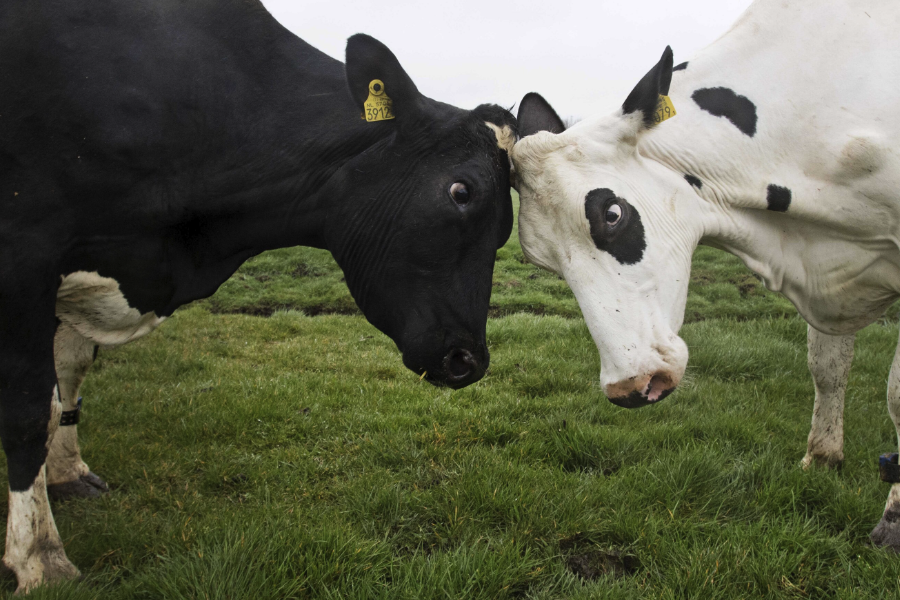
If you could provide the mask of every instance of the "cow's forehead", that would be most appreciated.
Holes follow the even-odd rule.
[[[536,140],[538,144],[531,148],[521,148],[522,140],[515,147],[515,168],[526,197],[533,196],[539,203],[547,205],[582,203],[585,192],[596,187],[610,187],[611,183],[621,185],[622,179],[613,165],[600,161],[594,161],[583,145],[576,143],[542,145],[540,140]]]
[[[653,192],[654,185],[646,186],[656,179],[647,169],[647,164],[637,150],[637,139],[629,133],[629,127],[621,127],[621,119],[611,119],[607,117],[579,123],[561,134],[541,132],[520,140],[514,148],[514,162],[519,182],[542,204],[556,205],[561,204],[581,206],[587,191],[597,188],[608,188],[632,202],[643,203],[642,197]]]
[[[452,111],[445,111],[439,115],[432,115],[421,132],[416,144],[429,143],[439,149],[442,156],[449,152],[458,158],[465,156],[480,157],[484,158],[494,156],[495,152],[485,154],[486,150],[499,149],[509,154],[518,135],[515,117],[507,110],[495,105],[484,104],[472,110],[464,110],[451,107]]]

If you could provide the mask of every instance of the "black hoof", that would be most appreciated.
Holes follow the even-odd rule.
[[[75,480],[59,484],[47,485],[47,491],[50,499],[56,501],[64,501],[73,498],[97,498],[110,491],[107,484],[94,473],[91,472]]]
[[[900,509],[893,507],[885,512],[881,520],[869,536],[873,545],[900,552]]]

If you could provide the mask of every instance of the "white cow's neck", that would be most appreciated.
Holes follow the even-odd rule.
[[[827,10],[810,11],[803,3],[756,2],[729,32],[688,62],[687,68],[674,72],[669,94],[679,114],[642,134],[638,146],[641,155],[666,167],[675,185],[690,174],[703,184],[693,187],[699,240],[737,255],[773,289],[786,295],[815,328],[834,334],[854,331],[875,319],[900,291],[900,205],[894,199],[900,162],[889,141],[897,136],[889,121],[865,118],[891,109],[881,94],[830,83],[855,80],[864,88],[875,84],[854,74],[859,62],[881,59],[863,42],[845,48],[845,60],[834,64],[828,59],[834,39],[820,34],[837,19],[848,21],[867,19],[862,7],[836,2]],[[751,100],[755,104],[757,120],[755,133],[750,136],[728,121],[704,111],[692,97],[697,90],[722,87]],[[786,213],[769,210],[767,191],[772,184],[789,188],[792,197]],[[795,65],[783,59],[798,48],[816,60],[798,73]],[[865,3],[869,8],[883,12],[876,3]],[[817,135],[812,143],[807,133],[812,129]],[[840,107],[855,106],[855,112]]]

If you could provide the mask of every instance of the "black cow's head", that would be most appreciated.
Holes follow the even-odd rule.
[[[392,338],[402,352],[405,365],[434,384],[459,388],[481,379],[489,363],[485,332],[495,254],[509,237],[513,223],[508,152],[517,137],[513,115],[498,106],[483,105],[469,112],[423,97],[387,46],[365,35],[355,35],[347,41],[346,72],[351,96],[362,114],[372,89],[390,98],[394,119],[363,124],[369,128],[380,128],[385,134],[340,171],[345,195],[328,219],[328,245],[345,273],[349,289],[369,321]]]

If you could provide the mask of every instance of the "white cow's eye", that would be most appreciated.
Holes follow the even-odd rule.
[[[622,216],[622,211],[621,207],[617,204],[612,204],[606,209],[605,219],[608,225],[614,225],[618,223]]]
[[[466,185],[457,181],[456,183],[452,184],[449,191],[451,197],[458,205],[463,206],[469,202],[470,198],[470,194]]]

